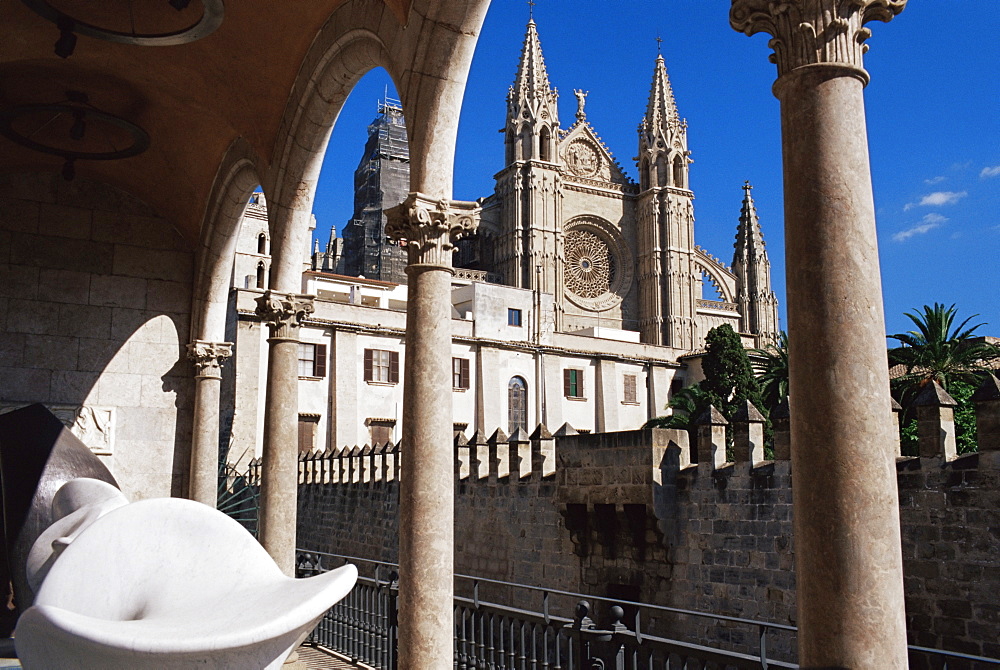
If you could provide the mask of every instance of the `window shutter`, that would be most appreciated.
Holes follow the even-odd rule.
[[[370,349],[364,349],[364,381],[373,381],[373,356],[374,350]]]
[[[325,377],[327,369],[327,345],[323,344],[316,344],[314,354],[314,377]]]
[[[470,387],[470,364],[469,360],[464,358],[460,360],[460,377],[461,381],[460,388],[467,389]]]
[[[564,372],[564,396],[569,397],[571,396],[571,370],[566,369]]]
[[[394,351],[390,353],[389,383],[399,383],[399,353]]]

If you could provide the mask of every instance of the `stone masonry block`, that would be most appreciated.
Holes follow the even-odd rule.
[[[145,279],[110,275],[100,275],[92,277],[90,287],[89,304],[93,305],[113,307],[122,307],[136,309],[144,309],[146,305],[146,293],[147,287]]]
[[[91,236],[92,210],[85,208],[58,204],[42,203],[40,210],[40,227],[46,234],[56,237],[78,240],[88,240]]]
[[[16,299],[32,300],[38,298],[38,286],[40,278],[39,268],[25,265],[0,263],[0,296]]]
[[[35,300],[20,300],[11,298],[9,302],[7,322],[7,332],[35,334],[41,334],[63,332],[60,328],[58,306]]]
[[[65,335],[102,339],[110,337],[111,331],[111,320],[112,314],[110,308],[94,306],[63,304],[58,307],[59,314],[58,331]]]
[[[88,304],[92,274],[65,270],[46,270],[39,273],[38,289],[37,296],[39,300],[60,303]]]

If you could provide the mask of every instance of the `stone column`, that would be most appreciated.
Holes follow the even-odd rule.
[[[301,324],[314,309],[312,296],[268,291],[256,299],[256,312],[270,330],[266,393],[260,503],[260,523],[259,536],[261,543],[285,574],[294,576],[298,475],[298,337]]]
[[[408,294],[401,451],[404,451],[400,477],[399,600],[399,667],[415,670],[435,670],[453,666],[454,469],[451,364],[451,280],[454,273],[451,258],[455,240],[476,229],[479,210],[475,203],[437,201],[418,193],[411,193],[402,204],[387,211],[386,236],[404,243],[408,251]]]
[[[232,355],[232,343],[195,340],[187,346],[188,356],[195,364],[195,396],[189,490],[189,498],[216,508],[217,503],[220,449],[219,445],[221,365]]]
[[[785,214],[786,273],[791,395],[796,399],[790,419],[800,668],[907,668],[899,515],[882,302],[863,95],[868,76],[861,63],[870,31],[863,25],[874,20],[889,21],[904,8],[907,0],[732,0],[731,27],[747,34],[769,32],[779,76],[773,90],[781,105]]]

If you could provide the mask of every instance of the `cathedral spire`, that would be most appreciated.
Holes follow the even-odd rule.
[[[663,132],[664,136],[669,136],[673,130],[680,125],[680,121],[674,96],[667,72],[662,54],[658,54],[656,61],[653,80],[647,107],[647,111],[643,121],[643,130],[650,135],[655,134],[658,130]]]
[[[551,162],[554,157],[559,125],[557,103],[558,98],[557,91],[550,86],[535,21],[529,20],[515,80],[509,91],[506,136],[507,147],[506,160],[507,164],[525,160],[539,160]]]
[[[736,238],[732,269],[736,279],[736,298],[741,316],[741,331],[756,336],[758,347],[775,342],[778,336],[777,301],[771,286],[770,267],[759,219],[751,192],[752,187],[748,181],[743,184],[744,195]]]
[[[690,162],[687,144],[687,124],[679,116],[676,103],[662,54],[658,54],[655,63],[653,79],[645,115],[638,129],[639,139],[639,154],[637,158],[639,166],[641,190],[658,187],[688,188],[688,166]]]
[[[751,262],[757,257],[763,255],[766,259],[766,252],[759,220],[751,192],[753,187],[748,180],[743,185],[744,195],[735,244],[734,265],[739,258]]]

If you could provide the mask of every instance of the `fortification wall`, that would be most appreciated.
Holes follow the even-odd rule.
[[[524,433],[456,439],[456,572],[482,577],[790,625],[796,625],[791,464],[788,460],[720,463],[712,459],[712,434],[703,430],[696,445],[688,445],[686,432],[657,430],[580,435],[565,430],[554,438],[541,425],[529,439]],[[1000,451],[990,450],[962,457],[930,456],[897,459],[907,614],[911,644],[1000,657]],[[312,456],[301,462],[298,543],[299,547],[389,561],[397,558],[399,458],[406,450],[391,446]],[[643,620],[659,633],[692,640],[711,638],[736,649],[754,649],[759,632],[752,627],[715,623],[686,616],[661,616]],[[539,608],[537,596],[485,586],[481,595],[523,607]],[[776,656],[790,658],[795,647],[793,634],[775,634],[769,643]]]

